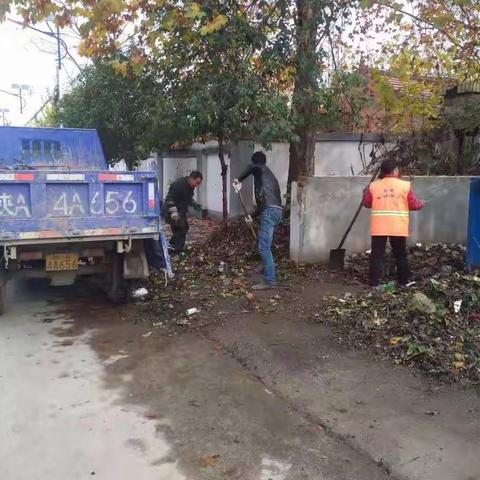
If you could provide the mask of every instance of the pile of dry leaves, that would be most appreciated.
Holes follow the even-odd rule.
[[[408,288],[387,292],[369,290],[346,298],[325,298],[317,315],[316,320],[331,322],[341,333],[341,339],[351,345],[367,349],[372,348],[399,363],[417,367],[429,374],[452,380],[464,379],[474,382],[480,381],[480,276],[465,273],[463,269],[464,248],[458,245],[442,245],[428,247],[417,246],[412,249],[410,256],[416,283]],[[368,268],[368,255],[353,257],[348,268],[349,273],[363,279]]]
[[[175,278],[166,282],[164,275],[152,274],[145,286],[149,293],[140,307],[146,319],[151,320],[153,326],[173,333],[186,328],[197,328],[229,316],[253,311],[267,313],[273,311],[278,307],[280,295],[272,293],[271,298],[261,300],[251,292],[251,286],[254,281],[259,281],[262,277],[253,275],[254,270],[260,263],[252,233],[243,218],[229,224],[227,229],[219,225],[205,242],[191,246],[185,257],[173,257],[172,262],[175,273]],[[288,253],[289,231],[287,222],[277,228],[273,249],[277,262],[280,277],[284,280],[290,276],[291,264]]]

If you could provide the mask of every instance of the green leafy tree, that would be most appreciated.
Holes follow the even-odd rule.
[[[228,2],[211,1],[202,3],[202,7],[195,3],[186,7],[178,6],[174,16],[176,20],[172,21],[172,11],[168,9],[158,21],[170,33],[162,45],[163,59],[159,60],[156,69],[165,73],[163,84],[165,94],[175,106],[175,111],[182,112],[183,119],[190,127],[183,132],[188,136],[183,140],[214,139],[218,141],[222,182],[223,214],[225,223],[228,215],[226,146],[230,141],[243,137],[253,137],[266,144],[279,137],[289,138],[291,131],[289,120],[288,99],[283,93],[275,79],[270,58],[261,55],[257,47],[264,45],[264,31],[255,29],[246,19],[245,12],[240,9],[232,9]],[[267,63],[272,70],[270,74],[267,70]]]
[[[59,126],[77,128],[94,128],[98,130],[101,142],[108,161],[112,164],[123,159],[129,168],[133,168],[139,159],[146,157],[149,152],[148,148],[161,148],[171,140],[168,136],[168,130],[156,138],[156,144],[152,140],[151,124],[148,116],[152,98],[157,99],[158,87],[149,74],[137,75],[120,75],[114,70],[109,62],[95,61],[92,65],[85,67],[75,80],[69,92],[64,95],[56,106],[52,106],[38,123],[42,126]]]

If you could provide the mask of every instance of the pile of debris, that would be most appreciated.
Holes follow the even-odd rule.
[[[463,269],[464,247],[457,245],[443,245],[429,247],[415,246],[410,253],[412,268],[415,272],[415,283],[408,288],[385,291],[365,291],[357,295],[351,295],[346,298],[328,298],[323,300],[320,311],[315,315],[316,321],[326,321],[334,325],[340,335],[341,340],[352,346],[368,349],[374,348],[378,352],[391,358],[395,363],[418,367],[429,374],[448,380],[464,379],[475,382],[480,381],[480,276],[465,273]],[[368,254],[354,257],[349,266],[349,273],[364,279],[368,266]]]
[[[413,273],[412,280],[420,280],[441,273],[449,273],[463,270],[464,266],[465,247],[458,244],[435,244],[427,246],[421,244],[417,244],[409,247],[408,251],[410,266]],[[370,251],[359,254],[354,254],[346,259],[346,272],[349,278],[352,278],[364,284],[368,284],[368,274]],[[395,261],[391,252],[387,250],[384,275],[383,280],[386,281],[395,277]]]
[[[163,275],[152,274],[145,286],[148,293],[140,307],[147,321],[151,320],[154,327],[159,327],[168,332],[175,333],[183,329],[198,328],[233,314],[253,312],[271,312],[278,304],[278,299],[259,299],[251,291],[252,281],[261,281],[261,276],[255,276],[254,271],[260,263],[251,229],[241,218],[228,225],[226,229],[220,224],[207,241],[188,248],[186,257],[172,257],[175,278],[167,283]],[[279,275],[285,277],[290,275],[288,265],[290,263],[288,251],[289,234],[288,223],[280,225],[276,232],[273,249],[279,268]]]

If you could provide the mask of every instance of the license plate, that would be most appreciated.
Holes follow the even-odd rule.
[[[46,256],[46,271],[65,271],[78,270],[79,259],[77,254],[52,254]]]

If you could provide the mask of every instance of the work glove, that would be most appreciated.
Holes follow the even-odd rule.
[[[233,184],[232,184],[235,191],[237,193],[241,190],[242,186],[241,182],[237,179],[234,179]]]
[[[248,224],[246,225],[251,225],[253,223],[253,219],[251,215],[249,215],[245,217],[245,222]]]
[[[175,223],[178,221],[179,217],[177,207],[174,206],[169,208],[170,218],[173,223]]]
[[[198,212],[201,212],[202,210],[202,205],[198,203],[194,203],[193,205],[193,209]]]

